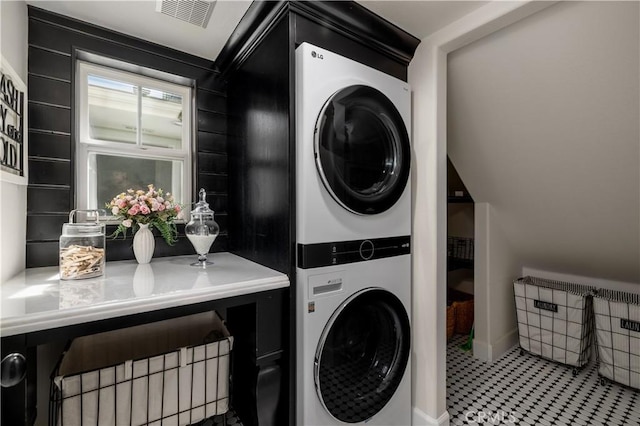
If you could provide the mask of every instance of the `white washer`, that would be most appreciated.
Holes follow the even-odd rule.
[[[296,425],[323,426],[349,424],[385,426],[406,426],[411,424],[411,374],[410,341],[411,294],[410,283],[410,254],[341,265],[297,270],[297,414]]]
[[[407,83],[364,65],[304,42],[296,50],[296,157],[297,242],[304,245],[328,242],[406,236],[411,233],[410,143],[409,139],[410,119],[410,88]]]

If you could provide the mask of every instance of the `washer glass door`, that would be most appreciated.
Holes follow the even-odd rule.
[[[381,92],[368,86],[355,85],[343,89],[333,94],[323,107],[316,123],[314,145],[316,164],[324,185],[335,200],[347,210],[360,214],[376,214],[386,210],[393,206],[403,193],[410,172],[410,147],[408,134],[402,117],[392,102]]]
[[[323,405],[334,418],[347,423],[356,423],[366,421],[380,411],[392,397],[400,383],[408,363],[410,347],[410,325],[406,309],[395,295],[383,289],[371,288],[354,294],[339,307],[329,320],[323,332],[316,352],[315,365],[315,384],[318,395]]]

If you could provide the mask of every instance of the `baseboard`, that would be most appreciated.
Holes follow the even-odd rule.
[[[429,416],[425,413],[416,407],[414,407],[413,410],[412,426],[449,426],[449,415],[447,411],[446,411],[436,419]]]
[[[518,329],[516,328],[510,332],[505,335],[492,345],[491,352],[492,357],[491,360],[492,361],[496,360],[518,343]]]
[[[518,343],[518,331],[517,328],[502,337],[495,343],[493,345],[476,339],[473,340],[473,354],[474,358],[487,362],[492,362],[496,360]]]
[[[481,341],[474,337],[473,344],[473,357],[479,360],[487,362],[491,362],[491,345],[485,342]]]

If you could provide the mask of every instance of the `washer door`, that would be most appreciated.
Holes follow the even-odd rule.
[[[410,349],[410,325],[406,309],[395,295],[383,289],[371,288],[354,294],[339,307],[329,320],[322,334],[316,353],[314,370],[316,390],[323,405],[333,417],[343,422],[354,423],[365,421],[380,411],[392,397],[400,383],[408,362]]]
[[[343,89],[332,95],[323,107],[316,123],[314,149],[317,168],[325,186],[334,199],[347,210],[360,214],[376,214],[386,210],[393,206],[403,193],[410,171],[410,147],[408,134],[401,115],[390,100],[378,90],[364,85],[355,85]]]

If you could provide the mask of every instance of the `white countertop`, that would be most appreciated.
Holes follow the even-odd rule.
[[[207,256],[215,263],[204,269],[189,265],[198,259],[196,255],[154,258],[150,264],[140,265],[135,260],[107,262],[104,276],[89,279],[64,281],[59,280],[58,267],[33,268],[25,270],[6,283],[0,284],[0,333],[2,337],[60,327],[220,299],[290,286],[286,275],[229,253],[215,253]]]

